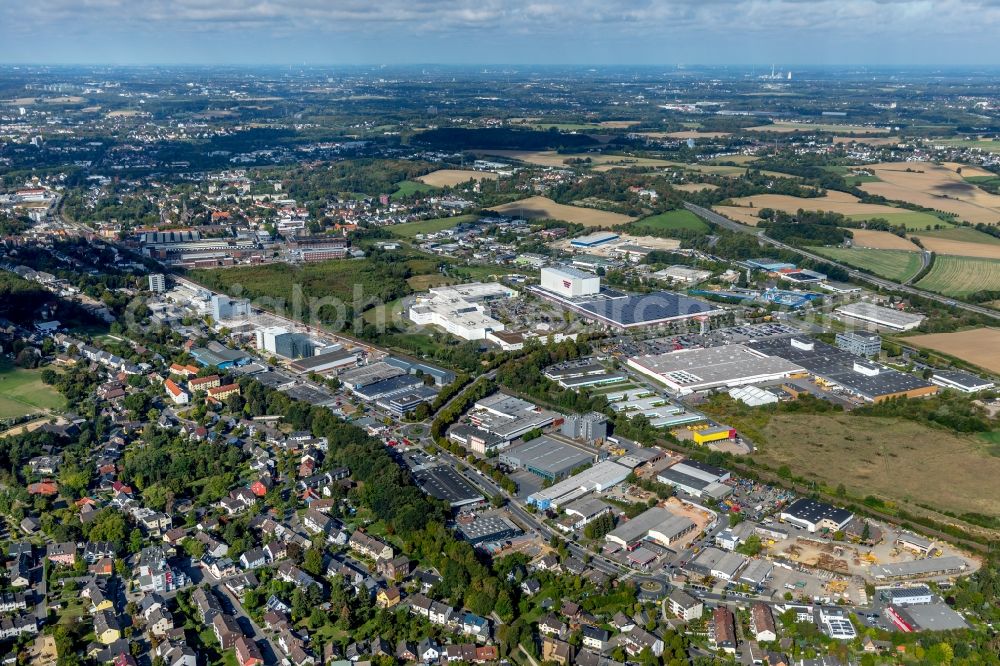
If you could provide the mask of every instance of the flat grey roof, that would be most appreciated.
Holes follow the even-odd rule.
[[[635,357],[633,362],[682,386],[707,387],[723,385],[765,375],[790,374],[804,370],[799,365],[782,357],[755,350],[743,344],[735,344],[716,347],[685,349],[664,354]]]
[[[501,456],[511,460],[516,460],[519,466],[546,472],[554,476],[558,476],[584,464],[591,462],[592,456],[576,448],[560,442],[546,436],[542,436],[535,439],[510,448],[502,452]]]
[[[424,492],[433,497],[447,502],[453,506],[459,506],[483,500],[483,495],[476,490],[452,468],[443,465],[414,472],[413,476],[415,481]]]
[[[943,603],[933,603],[896,608],[897,612],[905,619],[910,619],[920,630],[940,631],[968,628],[968,626],[963,617]]]
[[[967,568],[967,562],[959,556],[944,556],[938,557],[926,558],[908,562],[872,566],[871,570],[873,575],[878,578],[913,577],[960,572]]]

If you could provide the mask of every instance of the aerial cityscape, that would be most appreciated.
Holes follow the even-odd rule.
[[[925,6],[838,4],[843,26],[786,33],[787,16],[766,28],[748,4],[580,2],[578,7],[511,2],[386,3],[377,15],[364,3],[95,2],[44,1],[0,14],[0,396],[0,654],[4,665],[243,666],[502,664],[510,666],[1000,664],[1000,69],[995,68],[997,9],[982,3],[979,26],[940,19],[941,44],[917,54],[896,39],[932,40]],[[715,40],[744,20],[748,34],[713,51],[679,25]],[[858,46],[851,54],[823,55],[835,39]],[[878,45],[874,22],[896,33]]]

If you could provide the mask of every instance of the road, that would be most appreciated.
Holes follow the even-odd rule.
[[[685,203],[685,208],[705,220],[731,231],[756,235],[759,240],[774,247],[796,253],[804,257],[841,268],[853,278],[883,288],[917,296],[995,319],[1000,320],[1000,312],[984,307],[954,300],[954,299],[874,276],[870,274],[833,261],[825,257],[786,244],[768,237],[764,232],[733,221],[708,209],[689,203]]]

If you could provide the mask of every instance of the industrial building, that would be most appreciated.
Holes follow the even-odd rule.
[[[931,604],[913,605],[904,607],[890,606],[886,609],[886,615],[900,631],[907,633],[918,631],[941,631],[967,629],[968,625],[964,618],[944,603],[929,603]]]
[[[942,387],[960,391],[966,393],[974,393],[994,388],[995,383],[989,380],[986,380],[969,373],[957,371],[935,371],[931,378],[931,382]]]
[[[619,372],[609,372],[605,366],[591,358],[582,358],[553,365],[543,369],[543,375],[549,379],[558,383],[564,388],[575,389],[586,386],[593,386],[623,381],[626,379],[626,374]]]
[[[749,562],[739,576],[739,581],[753,586],[761,586],[770,579],[774,569],[774,565],[768,559],[754,559]]]
[[[566,504],[563,508],[566,515],[577,519],[573,526],[575,529],[579,529],[600,516],[612,512],[611,505],[595,497],[584,497]]]
[[[702,463],[689,459],[662,470],[657,476],[657,480],[695,497],[701,497],[706,496],[718,500],[730,495],[733,489],[722,482],[731,479],[731,473],[727,470]]]
[[[733,399],[752,407],[761,406],[778,403],[779,399],[777,395],[771,391],[754,386],[741,386],[729,390],[728,393]]]
[[[468,415],[471,423],[478,428],[497,437],[508,443],[532,430],[546,427],[554,422],[560,415],[554,412],[543,409],[527,401],[499,392],[478,401]]]
[[[859,301],[838,307],[835,312],[853,319],[864,321],[899,331],[905,331],[913,329],[919,326],[926,317],[922,315],[904,312],[895,309],[878,306],[871,303]]]
[[[727,388],[806,375],[805,370],[799,365],[784,358],[753,349],[743,344],[735,344],[716,347],[683,349],[662,354],[640,356],[627,359],[628,365],[644,375],[664,384],[673,391],[682,395],[718,388]]]
[[[839,388],[871,402],[877,402],[896,397],[916,398],[935,394],[939,390],[936,386],[914,375],[898,371],[880,364],[864,360],[850,353],[814,339],[793,337],[765,339],[748,342],[747,346],[761,353],[783,358],[802,367],[830,388]]]
[[[381,361],[349,370],[340,374],[339,378],[343,385],[353,391],[378,382],[405,374],[402,369]]]
[[[568,476],[574,469],[593,462],[593,455],[572,446],[565,444],[546,436],[542,436],[527,442],[505,449],[499,456],[499,462],[512,468],[523,469],[549,480],[556,481]]]
[[[190,353],[201,366],[209,367],[213,366],[225,370],[247,364],[252,360],[248,354],[242,351],[231,349],[216,341],[210,341],[203,347],[191,348]]]
[[[608,432],[607,417],[597,412],[592,412],[585,414],[573,414],[566,416],[561,429],[562,434],[572,439],[581,440],[591,443],[606,439]]]
[[[835,337],[835,344],[838,348],[855,355],[867,358],[876,358],[880,353],[882,340],[880,336],[876,334],[861,333],[850,331],[837,333]]]
[[[455,373],[426,363],[409,360],[393,356],[388,356],[383,359],[384,363],[398,368],[407,374],[429,376],[433,378],[435,385],[442,386],[449,384],[455,380]]]
[[[460,524],[457,528],[459,535],[474,546],[486,543],[495,543],[505,541],[519,536],[524,533],[510,520],[504,516],[489,515],[476,517],[472,522],[465,524]]]
[[[336,350],[297,360],[289,364],[290,369],[301,374],[312,373],[323,374],[354,366],[357,364],[359,356],[357,350],[338,349]]]
[[[510,442],[494,434],[472,425],[464,424],[456,424],[448,430],[448,439],[480,455],[484,456],[497,449],[506,448]]]
[[[353,393],[363,400],[374,401],[405,392],[411,392],[420,387],[424,387],[423,381],[418,377],[410,375],[398,375],[393,377],[376,382],[354,389]]]
[[[604,492],[624,481],[632,469],[612,461],[602,461],[596,465],[551,486],[529,495],[526,501],[542,510],[559,507],[574,501],[591,492]]]
[[[606,535],[605,539],[609,542],[631,551],[638,547],[642,541],[649,540],[655,541],[664,546],[669,546],[684,536],[693,532],[698,527],[695,523],[686,517],[677,515],[662,507],[653,507],[633,518],[622,523]]]
[[[571,240],[571,246],[577,248],[591,248],[599,246],[618,239],[620,235],[614,232],[598,231],[575,238]]]
[[[249,315],[250,309],[249,301],[245,299],[234,299],[222,294],[213,294],[210,301],[210,312],[212,317],[215,322],[241,318]]]
[[[542,288],[562,297],[573,298],[600,293],[600,277],[595,274],[564,266],[547,266],[540,270]]]
[[[726,581],[735,580],[739,571],[749,562],[748,558],[736,552],[727,552],[709,545],[701,551],[685,566],[688,570],[701,575],[707,575],[717,579]]]
[[[416,409],[421,403],[433,401],[439,391],[435,388],[422,384],[384,395],[376,400],[376,405],[396,417],[401,418]]]
[[[707,270],[697,269],[681,265],[673,265],[650,274],[651,278],[687,284],[696,284],[704,281],[708,279],[712,276],[712,272]]]
[[[408,310],[409,319],[419,325],[437,325],[453,335],[468,340],[484,340],[489,333],[503,331],[505,327],[503,323],[491,317],[485,304],[496,299],[514,297],[517,292],[498,283],[470,283],[462,285],[434,288],[430,289],[427,296],[418,297],[415,303]]]
[[[812,532],[825,529],[831,531],[837,531],[843,529],[853,517],[852,512],[821,502],[807,498],[799,498],[781,510],[780,519],[798,526]]]
[[[878,590],[880,597],[889,604],[898,605],[915,605],[932,603],[933,599],[933,594],[929,587],[925,585],[915,585],[917,586],[883,588]]]
[[[448,502],[452,509],[481,502],[485,499],[472,485],[450,466],[440,465],[435,467],[417,470],[413,474],[414,481],[427,494],[437,499]]]
[[[284,327],[278,326],[274,326],[256,330],[256,343],[258,348],[284,358],[291,359],[297,359],[314,356],[317,344],[307,335],[303,333],[293,332]]]
[[[932,557],[906,562],[892,564],[876,565],[871,567],[872,576],[877,579],[886,580],[908,578],[921,578],[960,574],[968,568],[968,564],[963,558],[956,556],[942,556],[940,557]]]

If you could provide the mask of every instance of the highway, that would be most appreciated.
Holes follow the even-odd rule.
[[[961,302],[945,296],[915,288],[911,286],[890,281],[830,260],[822,256],[786,244],[768,237],[764,232],[733,221],[711,210],[689,203],[685,203],[685,208],[706,221],[735,232],[753,234],[762,242],[777,248],[793,252],[807,258],[835,266],[844,270],[853,278],[883,288],[917,296],[995,319],[1000,320],[1000,312],[982,306]],[[924,257],[925,263],[928,257]]]

